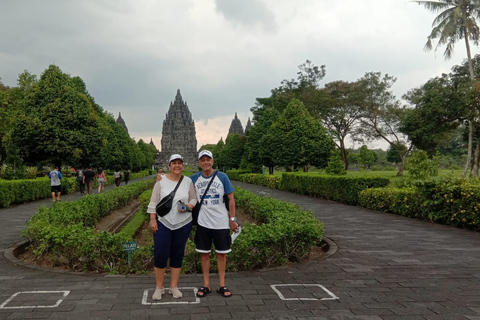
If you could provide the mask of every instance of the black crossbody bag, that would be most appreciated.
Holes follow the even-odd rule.
[[[176,192],[183,179],[184,176],[182,175],[175,188],[172,192],[160,200],[160,201],[156,206],[156,213],[161,217],[165,216],[166,214],[170,212],[171,209],[173,204],[173,200]]]

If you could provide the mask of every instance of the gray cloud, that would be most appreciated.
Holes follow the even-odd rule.
[[[253,27],[260,26],[265,31],[275,31],[276,29],[275,15],[262,0],[244,0],[240,1],[232,0],[215,0],[216,10],[224,16],[227,20],[249,27]]]
[[[18,75],[26,69],[39,76],[50,64],[56,64],[65,72],[83,79],[95,100],[116,117],[121,112],[133,137],[149,139],[157,131],[156,145],[161,133],[161,126],[170,103],[179,88],[190,108],[193,118],[198,121],[202,136],[211,138],[210,132],[227,133],[231,118],[238,112],[244,125],[256,98],[269,96],[271,89],[278,87],[283,79],[295,78],[300,64],[308,59],[317,65],[326,64],[327,74],[323,83],[339,80],[354,81],[370,71],[380,71],[397,77],[398,81],[394,88],[397,97],[433,77],[449,71],[452,65],[460,63],[465,56],[462,42],[457,44],[454,60],[444,61],[441,53],[423,52],[423,46],[429,33],[434,15],[419,6],[400,0],[369,0],[361,3],[357,0],[328,1],[324,0],[246,0],[242,1],[222,0],[133,1],[129,0],[44,1],[28,0],[17,1],[7,0],[2,2],[0,18],[0,77],[6,85],[15,86]],[[474,55],[479,48],[472,47]]]

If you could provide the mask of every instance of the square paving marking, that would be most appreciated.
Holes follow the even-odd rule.
[[[0,305],[0,309],[14,309],[37,308],[54,308],[59,306],[64,299],[71,291],[25,291],[23,292],[18,292],[14,294],[8,299]],[[11,306],[7,306],[8,303]]]
[[[195,287],[181,287],[178,289],[182,290],[183,295],[183,297],[179,299],[174,299],[168,292],[167,287],[164,295],[163,295],[161,300],[153,301],[151,297],[155,289],[148,289],[144,291],[142,302],[142,305],[155,305],[178,304],[199,304],[201,299],[195,295],[199,290]],[[184,290],[191,290],[191,294],[189,291],[183,291]]]
[[[316,284],[278,284],[276,285],[271,285],[271,287],[278,295],[282,300],[307,300],[311,301],[326,300],[336,300],[340,299],[322,285]]]

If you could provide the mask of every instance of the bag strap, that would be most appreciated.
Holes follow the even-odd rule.
[[[205,198],[208,191],[214,179],[217,174],[217,171],[214,171],[214,173],[211,179],[210,180],[209,184],[208,184],[202,197],[198,208],[199,208],[199,213],[200,211],[201,205],[203,204],[204,198]]]
[[[184,177],[183,174],[180,179],[176,185],[175,189],[171,192],[172,197],[174,197],[174,196],[182,181]]]

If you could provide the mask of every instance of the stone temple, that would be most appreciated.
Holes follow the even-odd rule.
[[[127,131],[128,134],[128,129],[126,125],[125,120],[122,118],[121,113],[120,111],[119,114],[119,115],[116,121],[118,123]]]
[[[249,117],[245,128],[245,132],[244,130],[240,120],[237,115],[237,113],[235,113],[234,119],[233,119],[229,128],[229,132],[228,132],[227,136],[231,134],[236,134],[244,136],[248,131],[251,127],[251,122]]]
[[[171,103],[163,123],[161,143],[161,150],[157,162],[166,166],[171,155],[176,153],[182,155],[185,164],[194,165],[198,163],[197,156],[197,143],[195,125],[188,107],[187,103],[183,101],[180,91],[178,88],[174,102]]]

